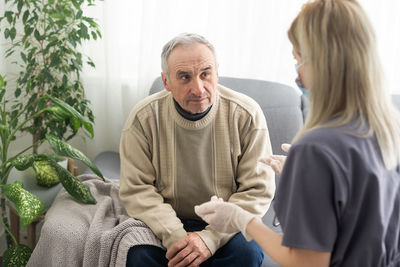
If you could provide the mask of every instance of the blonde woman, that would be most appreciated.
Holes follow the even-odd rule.
[[[210,201],[195,208],[197,214],[217,230],[223,232],[242,232],[248,240],[253,239],[281,266],[400,266],[400,123],[398,114],[381,84],[381,72],[376,50],[374,33],[365,13],[357,1],[343,0],[317,0],[305,4],[288,31],[289,38],[293,45],[293,53],[298,65],[300,85],[308,89],[311,109],[304,127],[294,139],[286,161],[282,157],[279,162],[275,158],[261,159],[279,171],[279,164],[284,164],[273,207],[284,231],[282,236],[274,232],[248,212],[233,204],[224,202],[216,197]]]

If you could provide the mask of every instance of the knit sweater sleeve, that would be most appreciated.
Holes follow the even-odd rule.
[[[238,122],[240,146],[237,150],[239,151],[237,155],[238,161],[236,172],[236,182],[238,187],[235,193],[232,194],[228,201],[238,205],[248,211],[261,218],[267,212],[275,192],[275,175],[272,169],[266,165],[259,162],[260,157],[266,157],[272,154],[272,150],[266,120],[260,107],[257,105],[252,116],[246,119],[244,123]]]
[[[181,222],[170,204],[164,203],[164,199],[158,192],[155,186],[156,174],[151,159],[151,145],[138,124],[130,126],[132,127],[125,127],[122,133],[120,147],[121,167],[120,198],[128,214],[132,217],[143,221],[162,241],[163,246],[168,249],[179,240],[187,235]]]

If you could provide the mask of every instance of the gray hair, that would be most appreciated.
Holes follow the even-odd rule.
[[[169,56],[175,47],[180,46],[180,45],[185,46],[189,46],[193,44],[199,43],[205,45],[210,49],[214,56],[216,65],[217,65],[216,55],[214,47],[211,43],[202,36],[194,33],[182,33],[175,37],[165,44],[162,50],[161,57],[161,64],[162,72],[168,76],[169,76],[169,73],[167,61]]]

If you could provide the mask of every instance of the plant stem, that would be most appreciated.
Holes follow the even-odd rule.
[[[0,203],[1,207],[1,219],[0,221],[2,225],[6,231],[6,236],[7,246],[8,248],[12,246],[12,242],[13,243],[17,245],[18,243],[16,240],[16,239],[9,229],[9,226],[7,212],[5,201],[6,202],[4,195],[2,194]]]
[[[43,109],[38,112],[34,114],[18,125],[16,127],[10,135],[6,142],[7,143],[3,145],[6,146],[7,144],[7,149],[12,138],[19,130],[24,125],[31,120],[42,113],[46,111],[46,110]]]

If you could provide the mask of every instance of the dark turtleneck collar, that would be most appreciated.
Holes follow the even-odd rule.
[[[175,107],[179,114],[184,118],[191,121],[196,121],[202,119],[210,110],[212,106],[212,105],[203,112],[194,114],[192,114],[184,110],[178,103],[175,99],[173,99]]]

